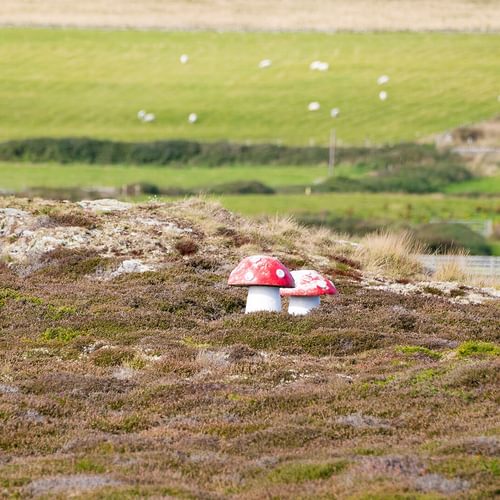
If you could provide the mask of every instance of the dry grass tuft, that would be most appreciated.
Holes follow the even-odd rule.
[[[363,265],[365,269],[371,272],[380,273],[395,279],[406,279],[416,277],[422,270],[422,266],[415,256],[423,251],[423,246],[419,243],[408,233],[403,233],[397,234],[385,232],[371,234],[362,239],[360,247],[356,250],[355,255]]]
[[[467,256],[469,254],[463,250],[454,254],[449,254],[450,260],[439,264],[433,274],[433,279],[437,281],[452,282],[470,283],[472,279],[470,275],[466,270],[463,264],[462,258]]]

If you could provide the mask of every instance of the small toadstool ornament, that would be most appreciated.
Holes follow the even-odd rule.
[[[288,312],[294,315],[304,315],[320,305],[320,295],[335,294],[337,290],[332,282],[314,270],[299,270],[291,272],[295,282],[295,287],[280,290],[281,295],[290,297]]]
[[[262,255],[256,255],[244,258],[231,273],[229,277],[228,284],[234,286],[244,286],[249,287],[245,312],[246,313],[262,311],[281,312],[281,307],[280,288],[284,289],[294,287],[294,280],[291,273],[280,261],[273,257]]]

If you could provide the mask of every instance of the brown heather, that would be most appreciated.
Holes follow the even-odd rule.
[[[63,204],[2,199],[0,204],[43,214],[56,210],[63,229],[70,219],[77,224],[92,219],[92,247],[57,249],[22,264],[10,258],[0,265],[0,497],[8,498],[35,496],[64,499],[72,493],[80,498],[440,498],[451,494],[467,498],[492,498],[498,493],[498,348],[498,303],[459,304],[437,294],[398,294],[365,287],[353,248],[326,231],[307,230],[288,220],[249,222],[199,198],[169,205],[147,204],[121,212],[90,213],[72,205],[67,207],[73,215],[64,218]],[[322,299],[322,307],[307,317],[291,317],[284,313],[243,315],[246,290],[226,287],[228,273],[244,254],[269,252],[293,264],[331,272],[340,294]],[[142,273],[110,275],[124,259],[141,259],[155,268]],[[118,255],[98,245],[108,228],[120,223],[129,227],[115,240]],[[133,223],[148,218],[191,231],[167,236],[157,226]],[[145,234],[149,235],[148,245],[161,241],[163,254],[143,253]],[[54,230],[55,218],[38,230]],[[179,250],[187,241],[196,252]],[[0,237],[0,251],[8,244]]]

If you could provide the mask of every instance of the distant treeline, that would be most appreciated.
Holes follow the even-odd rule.
[[[170,140],[138,143],[101,140],[86,138],[36,138],[30,139],[16,140],[0,143],[0,161],[11,161],[102,164],[157,165],[193,165],[216,166],[232,164],[271,165],[310,165],[327,164],[329,156],[328,147],[319,146],[299,147],[271,144],[240,144],[224,142],[206,143],[181,140]],[[450,153],[440,153],[432,145],[421,145],[408,143],[378,148],[360,147],[338,148],[336,152],[336,163],[368,163],[375,166],[391,164],[426,164],[446,159]]]

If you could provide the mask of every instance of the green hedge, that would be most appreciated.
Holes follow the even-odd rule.
[[[421,193],[438,192],[450,183],[466,181],[473,177],[472,173],[464,166],[459,164],[438,163],[431,165],[408,165],[388,166],[383,169],[375,171],[371,175],[360,178],[332,177],[314,188],[317,192],[359,192],[363,191],[374,192],[396,192]]]
[[[282,146],[267,144],[244,145],[224,142],[210,143],[201,143],[190,141],[174,140],[143,143],[130,143],[98,140],[82,138],[42,138],[11,141],[0,143],[0,161],[16,161],[99,164],[171,165],[194,164],[212,166],[231,164],[281,164],[286,165],[305,164],[320,164],[328,161],[328,149],[321,147],[310,147],[306,148]]]
[[[329,155],[328,148],[319,146],[311,147],[296,147],[271,144],[239,144],[224,142],[208,143],[180,140],[170,140],[140,143],[118,142],[85,138],[36,138],[0,143],[0,161],[15,161],[102,164],[167,165],[181,165],[185,164],[213,166],[232,164],[314,165],[327,163]],[[337,163],[366,164],[377,170],[397,165],[410,164],[429,165],[449,159],[449,154],[438,152],[432,145],[406,144],[377,148],[338,148],[336,155]]]

